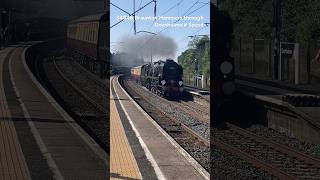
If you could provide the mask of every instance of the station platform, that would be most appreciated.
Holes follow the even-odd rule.
[[[111,138],[117,139],[119,140],[111,140],[110,149],[111,147],[110,166],[111,179],[115,173],[115,175],[119,175],[128,179],[176,179],[194,179],[200,180],[203,179],[210,179],[208,172],[203,168],[154,121],[127,93],[121,86],[118,80],[119,76],[112,76],[110,82],[110,91],[112,95],[110,104],[111,108],[110,112],[111,114]],[[125,172],[124,168],[130,163],[130,168],[134,169],[133,173]],[[119,129],[117,127],[119,123],[123,125]],[[137,176],[139,173],[141,177]],[[124,131],[125,133],[119,132]],[[123,172],[122,174],[118,172]]]
[[[132,150],[128,141],[126,137],[125,131],[122,125],[119,114],[118,114],[115,103],[115,98],[111,95],[110,100],[111,98],[110,107],[110,175],[110,179],[119,178],[141,179],[142,179],[136,160],[134,157]]]
[[[296,106],[298,107],[292,105],[287,102],[283,101],[282,97],[285,95],[298,96],[319,96],[317,86],[313,87],[307,85],[308,89],[300,87],[287,87],[290,85],[275,85],[262,82],[258,79],[254,80],[248,79],[237,79],[236,82],[237,86],[237,90],[241,93],[258,100],[263,102],[267,104],[272,104],[278,106],[280,111],[288,111],[293,112],[297,119],[292,118],[288,118],[285,120],[282,118],[269,118],[273,121],[270,127],[276,128],[285,129],[294,136],[310,142],[316,144],[320,143],[320,107]]]
[[[91,179],[103,180],[109,178],[109,157],[94,141],[59,105],[46,91],[37,81],[28,68],[25,62],[25,52],[28,46],[20,45],[10,47],[0,50],[0,72],[1,76],[0,87],[1,106],[0,123],[0,180],[27,180],[72,179],[86,180]]]
[[[194,86],[184,85],[184,90],[193,95],[194,96],[196,96],[201,97],[209,102],[210,102],[210,89],[206,88],[208,89],[204,89],[193,87]]]
[[[319,94],[320,96],[320,84],[298,84],[298,85],[291,83],[285,81],[273,80],[264,76],[253,74],[245,74],[241,75],[236,75],[237,80],[241,80],[256,83],[265,85],[279,88],[293,91],[301,93],[312,94]]]
[[[296,111],[298,114],[304,113],[305,118],[310,119],[314,124],[320,128],[320,107],[295,107],[286,102],[283,101],[282,98],[284,95],[305,96],[319,96],[318,94],[312,93],[307,93],[311,91],[315,92],[318,90],[316,88],[312,88],[312,91],[311,87],[307,90],[304,89],[296,90],[288,88],[282,88],[278,86],[275,87],[271,85],[267,85],[263,83],[241,80],[236,80],[237,85],[238,83],[238,88],[242,92],[257,99],[275,104],[282,106],[285,106]],[[300,87],[295,87],[298,88]]]

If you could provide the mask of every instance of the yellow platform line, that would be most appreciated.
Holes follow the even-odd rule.
[[[135,159],[131,148],[128,141],[122,124],[120,118],[119,114],[116,108],[115,102],[111,96],[110,107],[110,179],[142,179],[137,163]]]
[[[25,161],[23,153],[17,136],[15,127],[13,122],[11,119],[11,114],[7,104],[3,84],[3,79],[2,75],[4,58],[3,55],[0,59],[0,100],[1,98],[0,105],[0,180],[27,180],[31,179],[26,162]]]

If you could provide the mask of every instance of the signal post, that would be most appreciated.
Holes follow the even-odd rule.
[[[212,53],[211,70],[214,73],[211,73],[211,78],[213,82],[211,86],[211,92],[213,92],[213,98],[211,106],[211,123],[214,128],[223,128],[228,114],[228,104],[232,101],[232,97],[235,91],[234,72],[234,59],[230,55],[231,48],[232,44],[233,32],[233,26],[231,18],[225,13],[221,11],[215,6],[211,5],[213,16],[213,22],[211,27],[213,31],[213,40],[211,40]]]

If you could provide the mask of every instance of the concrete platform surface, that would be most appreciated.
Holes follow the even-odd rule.
[[[111,98],[110,105],[110,179],[128,179],[137,180],[142,179],[137,163],[134,156],[127,138],[122,124],[120,118],[119,114],[116,108],[115,101],[114,97],[111,95],[110,100]]]
[[[169,135],[165,133],[155,121],[142,110],[126,92],[122,88],[119,84],[117,75],[111,78],[111,86],[114,90],[115,96],[120,103],[122,109],[125,113],[126,117],[132,126],[135,132],[135,136],[139,138],[139,142],[143,148],[144,152],[152,166],[156,174],[158,179],[195,179],[199,180],[204,179],[210,179],[209,175],[198,163],[193,161],[184,155],[184,151],[172,138],[168,138]]]
[[[0,126],[1,130],[0,137],[1,160],[0,167],[0,179],[42,179],[101,179],[107,179],[108,175],[108,166],[106,154],[83,130],[55,101],[34,78],[25,63],[25,53],[27,46],[20,45],[0,51],[0,77],[1,117]],[[2,53],[6,51],[10,51],[13,53]]]

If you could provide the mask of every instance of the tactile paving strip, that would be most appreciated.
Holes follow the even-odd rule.
[[[139,171],[138,166],[128,141],[123,127],[114,101],[111,96],[110,109],[110,179],[142,179]]]

